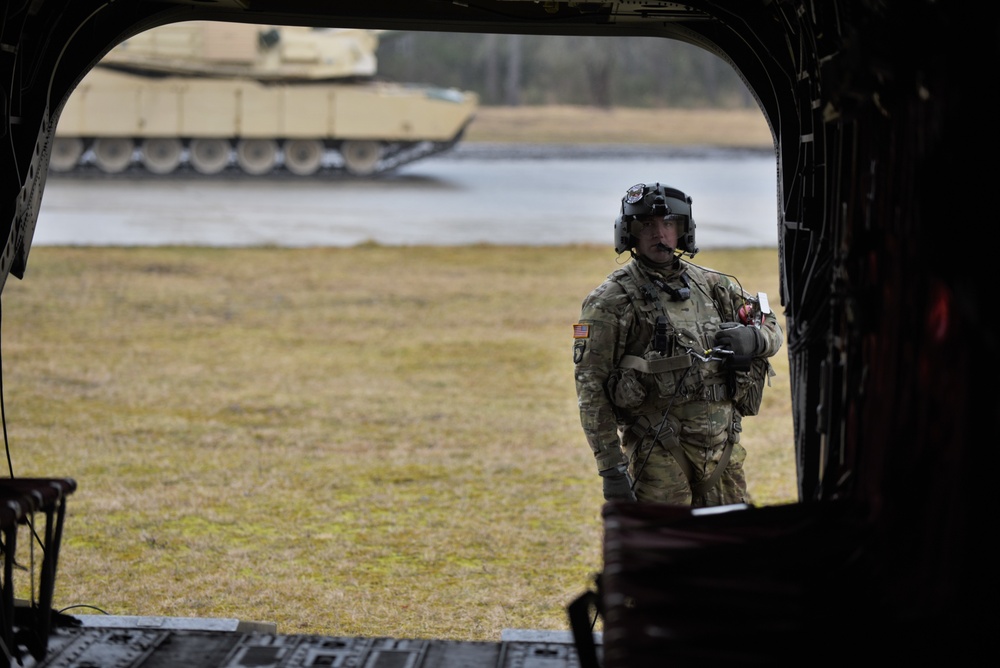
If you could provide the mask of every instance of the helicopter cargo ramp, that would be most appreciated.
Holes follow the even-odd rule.
[[[231,619],[151,617],[123,617],[79,614],[80,626],[56,628],[50,637],[46,656],[36,664],[29,656],[22,664],[26,668],[159,668],[183,666],[189,668],[294,668],[328,666],[379,668],[448,668],[471,667],[520,668],[569,668],[581,665],[570,631],[505,630],[498,642],[432,640],[276,634],[272,624]],[[600,648],[601,634],[595,633],[595,644]]]

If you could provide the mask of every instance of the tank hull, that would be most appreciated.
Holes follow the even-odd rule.
[[[316,79],[288,74],[293,70],[259,67],[258,76],[236,75],[220,65],[214,75],[205,74],[217,61],[201,57],[180,67],[177,26],[170,26],[171,51],[163,52],[164,37],[120,45],[81,81],[59,116],[50,169],[60,173],[92,166],[111,174],[137,168],[163,175],[187,167],[206,174],[232,169],[259,176],[280,168],[302,176],[322,170],[338,170],[357,175],[375,174],[452,147],[461,137],[479,105],[475,93],[355,78],[358,72],[344,71],[341,78]],[[332,35],[315,34],[316,39],[357,41],[357,35]],[[209,26],[182,27],[203,41]],[[189,38],[193,55],[202,56],[205,48]],[[150,69],[155,57],[161,57],[161,70]],[[301,46],[284,54],[305,51]],[[294,62],[301,71],[302,56]],[[133,70],[125,69],[131,57]]]

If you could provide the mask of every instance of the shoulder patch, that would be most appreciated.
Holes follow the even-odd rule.
[[[573,325],[573,339],[580,339],[589,338],[589,324],[577,323]]]

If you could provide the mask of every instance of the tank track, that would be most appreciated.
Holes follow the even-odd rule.
[[[100,167],[91,148],[86,149],[72,168],[57,169],[50,166],[50,174],[96,178],[139,177],[152,179],[165,178],[232,178],[236,177],[255,178],[301,178],[336,177],[370,178],[388,174],[405,165],[451,150],[458,143],[459,137],[446,142],[383,143],[380,157],[370,172],[358,173],[349,169],[337,149],[326,149],[321,165],[315,172],[304,175],[295,174],[285,167],[281,155],[273,168],[258,174],[248,172],[241,168],[233,151],[225,167],[216,173],[206,174],[197,171],[188,160],[189,151],[185,147],[183,160],[176,168],[162,174],[156,173],[146,168],[142,160],[141,149],[136,148],[127,166],[116,171],[108,171]]]

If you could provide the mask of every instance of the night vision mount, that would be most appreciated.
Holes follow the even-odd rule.
[[[629,188],[621,201],[621,208],[615,223],[615,251],[620,254],[635,248],[638,242],[631,230],[631,223],[641,216],[664,215],[682,216],[678,229],[678,250],[693,257],[698,251],[695,241],[695,223],[691,214],[692,199],[679,190],[660,183],[644,184],[640,183]]]

